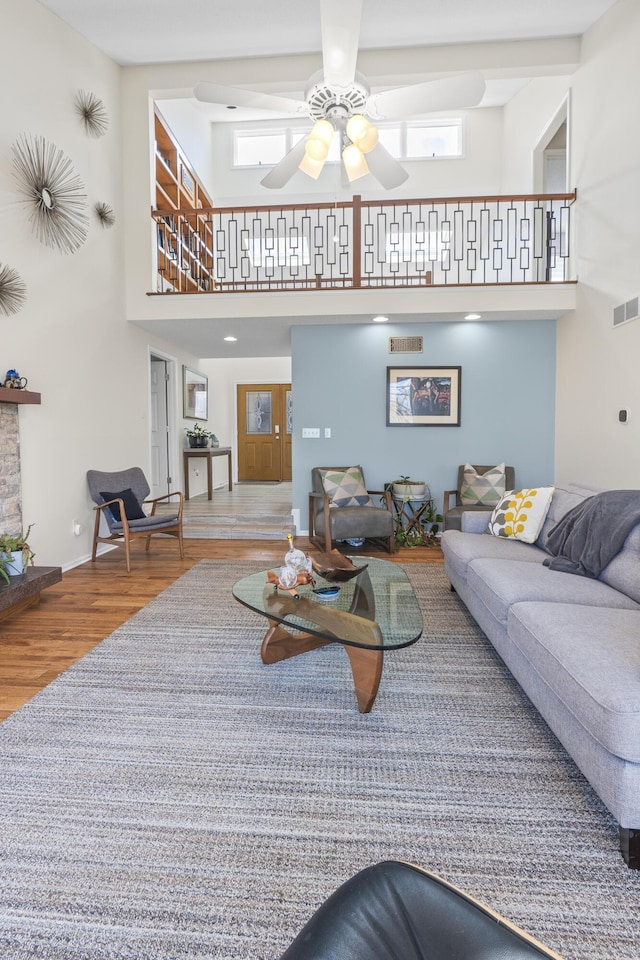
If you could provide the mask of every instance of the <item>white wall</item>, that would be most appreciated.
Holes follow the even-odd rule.
[[[507,194],[532,193],[541,188],[534,180],[534,153],[550,123],[561,108],[568,94],[570,78],[562,76],[536,78],[529,81],[503,108],[504,116],[501,145],[501,192]]]
[[[637,488],[640,484],[640,378],[637,371],[640,354],[640,320],[612,329],[612,308],[640,294],[640,128],[637,122],[637,52],[640,47],[640,6],[636,0],[621,0],[583,37],[581,66],[573,81],[571,100],[573,173],[578,193],[576,233],[579,239],[577,310],[558,323],[556,464],[558,480],[581,480],[594,485]],[[618,412],[622,407],[632,411],[628,424],[618,423]]]
[[[85,479],[87,468],[118,469],[137,464],[149,469],[149,343],[175,356],[176,350],[126,322],[124,294],[124,213],[121,122],[121,71],[116,65],[34,0],[3,4],[2,45],[0,84],[4,92],[0,114],[0,262],[18,270],[27,285],[28,301],[13,317],[0,317],[0,377],[12,366],[29,379],[29,387],[42,394],[42,405],[20,407],[23,524],[34,524],[31,538],[39,564],[69,566],[90,554],[93,516]],[[64,254],[43,245],[32,232],[28,221],[29,209],[22,200],[12,174],[12,145],[21,134],[41,135],[65,152],[85,185],[91,218],[87,240],[76,254]],[[110,119],[107,135],[97,140],[87,137],[74,110],[74,99],[79,89],[92,92],[104,102]],[[114,228],[105,231],[91,213],[96,200],[110,202],[118,219]],[[81,520],[85,533],[75,538],[71,521]],[[148,213],[148,194],[142,198]]]

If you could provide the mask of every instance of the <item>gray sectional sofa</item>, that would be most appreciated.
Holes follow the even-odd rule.
[[[549,555],[545,547],[551,529],[571,509],[599,491],[571,484],[555,487],[547,517],[534,545],[485,533],[491,513],[466,513],[462,530],[445,530],[441,541],[449,581],[524,691],[618,822],[622,855],[629,866],[640,869],[640,524],[632,528],[622,548],[596,579],[552,569],[542,563]]]

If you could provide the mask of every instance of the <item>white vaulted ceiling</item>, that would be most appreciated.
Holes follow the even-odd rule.
[[[320,52],[319,14],[315,0],[194,0],[39,0],[118,63],[131,65]],[[403,0],[391,6],[387,0],[366,0],[360,35],[360,50],[507,40],[579,36],[614,4],[615,0],[431,0]]]

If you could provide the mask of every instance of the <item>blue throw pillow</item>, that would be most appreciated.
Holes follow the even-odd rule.
[[[109,492],[99,492],[104,501],[110,501],[118,498],[123,501],[124,510],[127,520],[143,519],[146,516],[130,487],[122,491],[113,493]],[[120,508],[118,503],[112,503],[108,508],[116,522],[121,522]]]

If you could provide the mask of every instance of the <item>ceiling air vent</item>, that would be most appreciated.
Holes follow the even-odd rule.
[[[639,315],[639,298],[636,297],[631,300],[614,308],[613,315],[613,326],[615,327],[627,322],[637,319]]]
[[[410,353],[423,353],[423,336],[415,336],[413,337],[389,337],[389,354]]]

